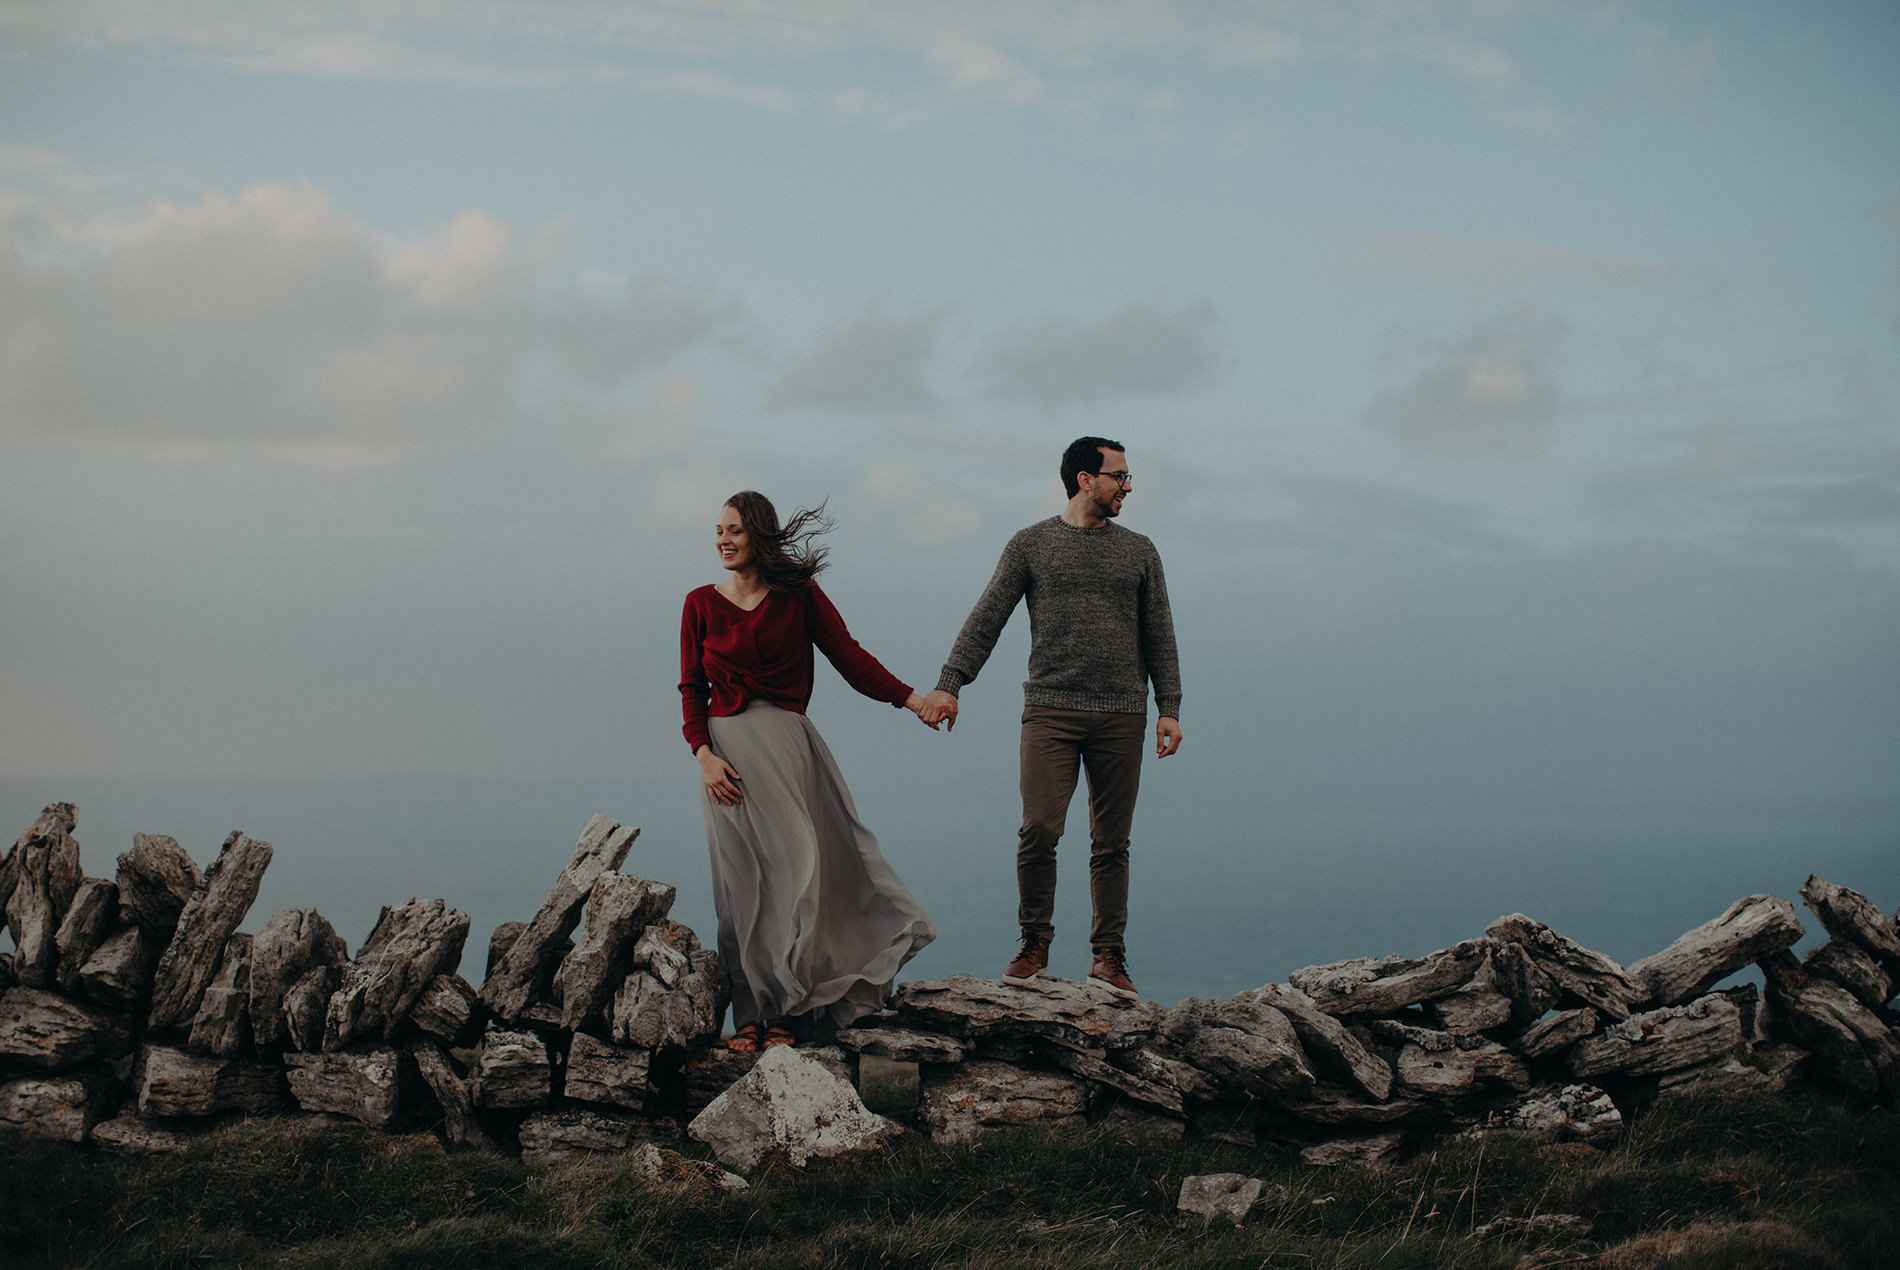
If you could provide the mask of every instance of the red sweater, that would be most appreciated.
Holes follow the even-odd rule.
[[[803,715],[813,690],[815,645],[849,684],[863,695],[901,707],[914,690],[894,676],[852,638],[835,607],[815,582],[799,593],[768,592],[756,609],[744,611],[708,585],[690,592],[685,601],[681,634],[682,693],[685,737],[693,751],[709,743],[708,716],[726,717],[740,713],[752,697]]]

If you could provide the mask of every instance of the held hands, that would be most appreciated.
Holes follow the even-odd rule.
[[[710,746],[702,745],[695,753],[708,794],[716,803],[729,806],[738,804],[743,796],[738,784],[739,776],[733,768],[711,750]]]
[[[924,696],[920,696],[913,692],[905,703],[905,707],[913,711],[925,725],[936,731],[942,722],[944,731],[953,730],[958,707],[957,697],[938,689]]]
[[[1163,758],[1178,752],[1182,739],[1182,733],[1178,721],[1171,717],[1163,716],[1158,719],[1156,730],[1157,756]]]

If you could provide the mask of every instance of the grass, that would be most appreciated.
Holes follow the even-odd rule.
[[[1445,1143],[1381,1171],[1308,1169],[1292,1158],[1203,1142],[1155,1140],[1102,1124],[1064,1134],[1026,1130],[951,1148],[914,1136],[879,1158],[754,1180],[751,1190],[728,1197],[637,1181],[622,1158],[600,1158],[538,1174],[507,1158],[443,1150],[433,1138],[263,1119],[216,1130],[182,1156],[132,1161],[0,1132],[0,1263],[23,1266],[560,1267],[655,1266],[891,1267],[1517,1267],[1539,1240],[1475,1241],[1472,1230],[1493,1218],[1574,1212],[1595,1223],[1588,1240],[1557,1240],[1534,1264],[1633,1267],[1878,1267],[1900,1263],[1900,1116],[1746,1092],[1703,1090],[1660,1103],[1636,1119],[1620,1142],[1603,1151],[1499,1141]],[[1261,1202],[1243,1227],[1178,1222],[1173,1208],[1183,1176],[1239,1171],[1288,1188],[1284,1202]]]

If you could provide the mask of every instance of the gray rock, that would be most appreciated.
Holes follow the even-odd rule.
[[[56,1075],[29,1077],[0,1083],[0,1122],[40,1137],[75,1143],[85,1142],[94,1126],[114,1114],[123,1096],[123,1085],[105,1065],[96,1065]]]
[[[1900,1091],[1900,1038],[1881,1015],[1868,1008],[1837,982],[1807,972],[1789,951],[1763,961],[1772,1029],[1812,1051],[1813,1063],[1821,1074],[1868,1100]]]
[[[714,952],[703,950],[690,954],[691,971],[671,990],[646,971],[632,972],[621,986],[612,1006],[612,1039],[621,1044],[649,1050],[671,1045],[696,1047],[717,1038],[729,999],[729,984]]]
[[[1321,1070],[1337,1076],[1378,1102],[1390,1097],[1394,1077],[1389,1064],[1368,1050],[1333,1016],[1320,1009],[1313,1000],[1297,988],[1269,984],[1258,993],[1260,999],[1283,1014],[1291,1024],[1307,1057]]]
[[[183,1153],[208,1127],[186,1123],[153,1121],[137,1113],[136,1108],[128,1107],[113,1118],[95,1125],[90,1134],[91,1144],[108,1153],[129,1156],[147,1156]]]
[[[531,922],[509,945],[489,974],[480,992],[483,1003],[495,1016],[506,1021],[518,1020],[534,999],[537,986],[565,954],[563,947],[578,922],[585,900],[601,874],[619,868],[639,830],[624,827],[602,814],[591,819],[555,886]]]
[[[519,1133],[523,1163],[532,1168],[544,1169],[589,1155],[620,1154],[650,1140],[653,1130],[651,1123],[641,1119],[582,1108],[567,1108],[530,1115],[520,1124]]]
[[[1697,1065],[1740,1052],[1743,1043],[1741,1014],[1735,1003],[1720,994],[1707,996],[1687,1005],[1667,1007],[1635,1015],[1579,1042],[1571,1051],[1567,1064],[1572,1076],[1585,1080],[1612,1073],[1627,1077],[1646,1076]]]
[[[1490,961],[1496,989],[1512,999],[1514,1010],[1513,1019],[1520,1024],[1532,1023],[1547,1013],[1560,999],[1561,989],[1537,964],[1521,945],[1507,941],[1496,943],[1491,951]]]
[[[1468,940],[1416,960],[1397,957],[1358,959],[1298,970],[1289,975],[1289,984],[1307,994],[1321,1010],[1334,1015],[1387,1013],[1448,994],[1467,982],[1482,964],[1491,944],[1485,939]]]
[[[338,1052],[285,1054],[286,1073],[292,1095],[304,1110],[339,1115],[374,1128],[387,1128],[401,1112],[413,1080],[413,1061],[405,1053],[383,1045]]]
[[[837,1043],[848,1049],[904,1062],[955,1063],[967,1058],[975,1047],[972,1042],[939,1032],[879,1022],[840,1030],[836,1037]]]
[[[1428,1103],[1410,1097],[1396,1097],[1381,1101],[1367,1101],[1355,1091],[1321,1083],[1304,1099],[1281,1099],[1276,1104],[1277,1110],[1293,1119],[1313,1124],[1333,1126],[1348,1125],[1394,1124],[1422,1118],[1434,1118],[1440,1113]]]
[[[178,918],[176,930],[162,955],[156,973],[148,1026],[155,1030],[188,1025],[194,1017],[204,991],[219,964],[225,944],[246,916],[273,854],[271,845],[235,832],[229,836]]]
[[[1856,944],[1886,963],[1890,970],[1900,971],[1900,930],[1866,896],[1847,888],[1836,886],[1815,875],[1810,875],[1800,891],[1801,897],[1833,938]]]
[[[938,1143],[961,1143],[989,1131],[1032,1124],[1080,1125],[1087,1105],[1085,1081],[1064,1072],[1038,1071],[983,1059],[972,1059],[956,1065],[920,1064],[920,1118]]]
[[[744,1173],[777,1162],[800,1168],[815,1159],[830,1159],[877,1150],[902,1130],[898,1125],[866,1109],[854,1088],[790,1046],[763,1051],[750,1072],[698,1114],[688,1126],[689,1135],[710,1147],[723,1164]]]
[[[467,1084],[456,1071],[450,1059],[441,1047],[426,1040],[413,1046],[412,1053],[420,1078],[434,1097],[443,1114],[443,1133],[448,1142],[454,1145],[491,1150],[493,1145],[477,1120]]]
[[[456,971],[471,922],[466,914],[450,908],[440,899],[422,902],[413,898],[402,904],[383,908],[378,921],[351,964],[343,972],[341,984],[328,1003],[323,1044],[326,1050],[339,1050],[359,1039],[390,1039],[434,977]]]
[[[310,967],[285,991],[282,1005],[283,1035],[297,1051],[313,1052],[321,1049],[330,1001],[341,982],[343,969],[338,965],[319,964]]]
[[[1486,934],[1497,940],[1518,945],[1539,970],[1563,991],[1614,1020],[1628,1018],[1633,1008],[1649,1002],[1649,988],[1633,979],[1615,960],[1577,944],[1546,926],[1519,913],[1499,918],[1486,928]]]
[[[127,926],[113,933],[93,952],[77,973],[76,990],[108,1010],[128,1012],[140,1011],[148,999],[161,947],[150,934],[135,926]]]
[[[698,942],[688,927],[669,921],[651,924],[641,931],[631,953],[628,971],[643,970],[667,988],[675,988],[690,971],[690,954],[699,951]]]
[[[1719,981],[1754,962],[1792,946],[1806,933],[1787,900],[1764,894],[1739,899],[1720,916],[1684,934],[1663,951],[1631,964],[1627,974],[1647,987],[1656,1006],[1675,1006],[1703,995]]]
[[[1519,1091],[1528,1089],[1531,1083],[1528,1069],[1521,1058],[1496,1042],[1480,1037],[1454,1037],[1450,1046],[1429,1048],[1417,1043],[1408,1043],[1401,1048],[1394,1065],[1399,1084],[1419,1094],[1446,1097],[1463,1095],[1476,1089],[1481,1080]]]
[[[133,1067],[134,1100],[140,1114],[149,1117],[203,1117],[231,1111],[266,1115],[287,1109],[290,1101],[285,1071],[275,1064],[191,1053],[171,1046],[144,1044]]]
[[[251,1050],[252,1030],[249,1009],[253,936],[237,932],[230,937],[218,969],[202,995],[191,1025],[188,1043],[192,1048],[221,1056],[236,1057],[247,1053]]]
[[[1812,952],[1804,963],[1808,974],[1822,976],[1844,987],[1864,1005],[1874,1010],[1893,999],[1895,979],[1860,945],[1835,938]]]
[[[477,1106],[497,1108],[518,1108],[539,1106],[547,1102],[552,1094],[552,1069],[546,1045],[535,1032],[491,1030],[483,1036],[471,1081],[471,1098]]]
[[[735,1193],[750,1188],[745,1179],[705,1162],[691,1159],[675,1151],[649,1143],[642,1143],[633,1148],[630,1164],[632,1174],[650,1185],[671,1187],[708,1194]]]
[[[1374,1134],[1338,1139],[1305,1147],[1300,1151],[1302,1161],[1309,1166],[1322,1167],[1352,1166],[1370,1168],[1381,1168],[1398,1153],[1404,1142],[1403,1131],[1390,1130]]]
[[[1152,1002],[1124,1001],[1103,988],[1045,974],[1023,984],[959,974],[940,980],[906,983],[895,992],[892,1004],[899,1017],[974,1040],[1003,1035],[1026,1038],[1045,1037],[1092,1049],[1121,1049],[1140,1045],[1155,1035],[1167,1012]]]
[[[30,988],[55,987],[58,958],[57,934],[82,882],[79,844],[70,837],[75,815],[72,804],[60,803],[47,806],[33,825],[20,835],[8,857],[8,893],[3,906],[15,946],[11,967],[17,984]]]
[[[665,917],[677,895],[673,886],[606,871],[595,880],[588,897],[584,933],[561,963],[557,974],[564,1011],[564,1025],[572,1031],[594,1022],[631,970],[636,943],[649,926]],[[675,955],[677,960],[662,958],[663,969],[673,971],[686,959],[659,936],[654,943]],[[650,965],[657,948],[650,944],[647,951]],[[653,976],[665,987],[671,987],[661,975]]]
[[[1210,1221],[1217,1218],[1240,1225],[1261,1194],[1264,1182],[1235,1172],[1184,1177],[1175,1206],[1178,1212]]]
[[[1224,1001],[1184,1000],[1166,1015],[1165,1039],[1182,1058],[1229,1087],[1257,1095],[1303,1097],[1312,1091],[1316,1081],[1288,1016],[1259,1000],[1239,997]]]
[[[144,930],[162,947],[169,943],[185,905],[203,883],[202,873],[186,851],[171,836],[134,834],[132,851],[118,856],[116,877],[123,920]]]
[[[1512,1104],[1469,1121],[1459,1137],[1497,1136],[1528,1139],[1542,1142],[1575,1141],[1599,1144],[1620,1135],[1624,1124],[1619,1110],[1606,1092],[1585,1083],[1560,1086],[1540,1086]]]
[[[1539,1060],[1557,1052],[1596,1031],[1598,1016],[1593,1008],[1581,1007],[1553,1014],[1530,1025],[1509,1042],[1510,1047],[1528,1059]]]
[[[750,1071],[757,1061],[758,1055],[735,1053],[721,1045],[690,1052],[681,1072],[681,1091],[683,1104],[687,1113],[697,1113]]]
[[[478,1038],[483,1019],[475,990],[458,974],[438,974],[426,985],[408,1014],[409,1021],[424,1035],[451,1047],[471,1046]]]
[[[131,1019],[124,1015],[97,1010],[51,993],[28,987],[12,987],[0,999],[0,1067],[26,1072],[67,1070],[95,1060],[111,1060],[131,1051]]]
[[[1425,1012],[1440,1028],[1460,1035],[1477,1035],[1508,1023],[1521,1012],[1515,999],[1502,989],[1493,966],[1493,953],[1489,951],[1470,980],[1452,992],[1424,1003]]]
[[[613,1105],[637,1111],[645,1106],[651,1058],[651,1051],[614,1046],[583,1033],[575,1033],[570,1046],[564,1088],[565,1096],[576,1101]]]
[[[1099,1054],[1072,1049],[1051,1041],[1036,1042],[1036,1052],[1052,1065],[1178,1117],[1184,1114],[1182,1091],[1173,1084],[1144,1078],[1110,1062]]]
[[[317,966],[341,967],[349,963],[347,944],[316,909],[276,909],[253,942],[250,981],[250,1016],[257,1045],[274,1048],[292,1040],[285,1006],[289,992]],[[327,1010],[328,995],[334,992],[341,978],[329,983],[322,1009]],[[322,1016],[320,1011],[314,1035],[321,1036]],[[316,1044],[298,1044],[299,1049],[315,1049]],[[299,1009],[307,1013],[310,1003],[302,1002]]]
[[[73,994],[80,989],[80,970],[119,924],[119,909],[116,884],[108,880],[88,878],[81,882],[55,936],[57,955],[56,983],[63,992]]]

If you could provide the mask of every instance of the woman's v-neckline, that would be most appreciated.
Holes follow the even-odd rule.
[[[758,602],[749,608],[742,606],[723,593],[715,584],[711,589],[723,601],[737,611],[746,614],[756,613],[771,595],[770,587],[762,590]]]

